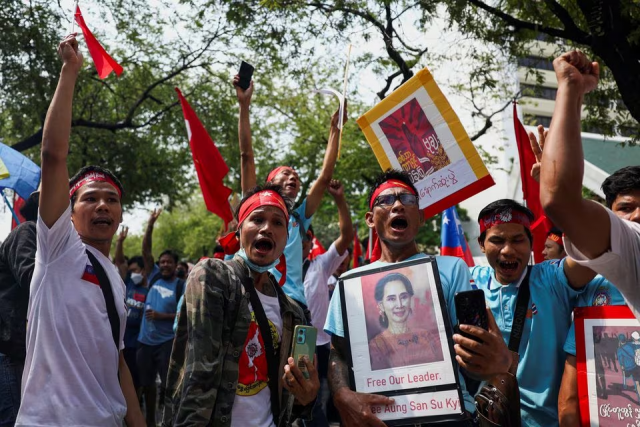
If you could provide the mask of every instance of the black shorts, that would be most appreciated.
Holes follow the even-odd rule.
[[[168,342],[153,346],[140,343],[136,356],[136,360],[138,371],[138,377],[140,386],[144,387],[151,386],[155,384],[157,374],[160,374],[161,382],[161,387],[165,386],[171,352],[172,350],[173,340],[166,341]]]
[[[626,371],[626,375],[632,377],[634,381],[639,382],[640,382],[640,366],[636,366],[636,367],[630,370]]]

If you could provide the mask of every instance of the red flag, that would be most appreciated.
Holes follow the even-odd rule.
[[[322,254],[326,252],[326,250],[318,239],[317,239],[315,235],[312,240],[313,245],[308,257],[309,260],[314,260],[317,256]]]
[[[354,230],[353,264],[353,268],[356,268],[360,266],[360,261],[363,255],[362,248],[362,246],[359,240],[357,233],[357,226]]]
[[[27,220],[20,214],[20,210],[26,203],[26,201],[20,197],[17,193],[14,192],[13,203],[13,209],[21,224]],[[12,230],[18,226],[18,225],[12,215],[12,221],[11,228]]]
[[[123,71],[123,69],[106,51],[88,28],[80,11],[79,6],[76,6],[75,19],[82,31],[90,54],[93,60],[99,76],[102,79],[106,78],[113,70],[119,77]]]
[[[531,230],[533,237],[533,245],[534,259],[537,264],[544,260],[542,253],[548,232],[551,226],[550,222],[546,217],[542,208],[539,195],[540,185],[531,176],[531,170],[536,161],[535,156],[531,147],[528,135],[517,114],[517,105],[514,101],[513,108],[513,114],[516,139],[519,154],[523,197],[527,206],[533,213],[535,217]]]
[[[175,88],[182,107],[185,120],[194,163],[207,209],[221,218],[224,222],[226,227],[233,217],[228,199],[233,191],[224,185],[223,180],[229,169],[213,141],[191,107],[178,88]]]

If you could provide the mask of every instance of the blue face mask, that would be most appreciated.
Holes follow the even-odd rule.
[[[240,247],[240,249],[237,253],[245,262],[251,270],[259,273],[263,273],[268,271],[273,268],[279,263],[279,259],[277,259],[272,263],[268,265],[263,266],[259,266],[250,261],[244,249]]]

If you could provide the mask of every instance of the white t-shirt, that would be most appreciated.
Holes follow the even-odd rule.
[[[311,315],[311,323],[318,328],[317,337],[317,346],[328,344],[332,338],[325,332],[323,328],[326,321],[330,301],[329,297],[328,280],[348,255],[348,251],[346,251],[340,256],[333,242],[328,250],[311,261],[304,280],[304,289],[305,295]]]
[[[258,325],[251,304],[249,304],[252,318],[244,348],[239,360],[238,386],[232,409],[231,427],[242,427],[251,426],[260,427],[275,427],[271,409],[271,394],[268,385],[268,370],[265,349]],[[281,342],[282,328],[282,320],[279,301],[277,297],[271,297],[257,292],[270,326],[273,343],[277,350]]]
[[[124,347],[123,343],[126,321],[125,288],[116,268],[104,254],[82,242],[71,221],[71,210],[69,206],[50,230],[38,216],[37,225],[37,248],[34,273],[31,284],[26,341],[27,352],[22,382],[22,401],[15,426],[107,426],[120,427],[126,412],[126,404],[118,379],[119,353],[114,344],[104,297],[85,250],[90,250],[100,262],[111,282],[115,304],[120,320],[120,350]]]
[[[564,238],[565,248],[568,255],[578,263],[590,268],[611,282],[622,294],[636,317],[640,320],[640,224],[619,218],[611,211],[607,209],[610,218],[611,228],[611,250],[594,259],[589,259],[576,248],[567,237]]]

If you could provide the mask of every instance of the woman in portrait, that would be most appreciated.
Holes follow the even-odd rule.
[[[409,327],[409,320],[412,315],[412,298],[414,294],[413,288],[409,279],[401,273],[394,272],[385,276],[376,283],[374,296],[379,310],[379,322],[384,330],[369,341],[369,350],[372,370],[385,369],[427,363],[437,361],[439,353],[434,350],[432,337],[427,330]]]

